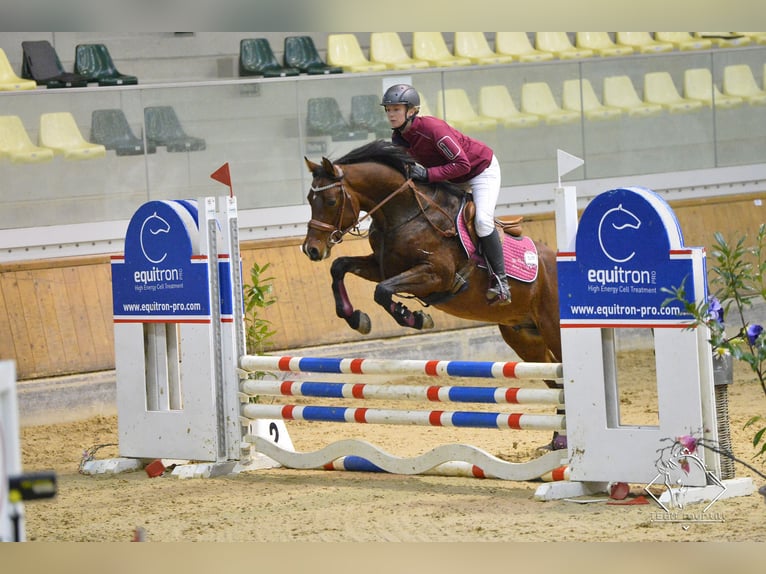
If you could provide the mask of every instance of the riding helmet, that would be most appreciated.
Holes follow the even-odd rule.
[[[407,108],[420,107],[420,98],[418,93],[411,85],[405,84],[395,84],[387,89],[383,96],[381,103],[382,106],[400,104],[406,104]]]

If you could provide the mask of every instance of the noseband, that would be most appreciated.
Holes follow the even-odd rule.
[[[353,203],[343,183],[343,176],[342,173],[340,179],[329,184],[317,187],[311,185],[310,190],[313,194],[317,194],[327,190],[339,187],[341,191],[341,202],[335,224],[328,224],[313,218],[308,223],[308,228],[331,233],[327,241],[333,245],[341,242],[344,235],[359,225],[358,214],[358,210],[354,215],[354,223],[345,229],[341,228],[347,201]]]

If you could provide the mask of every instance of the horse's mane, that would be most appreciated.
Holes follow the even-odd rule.
[[[408,173],[408,167],[414,163],[414,159],[401,147],[387,140],[379,139],[354,149],[336,161],[335,163],[342,165],[346,165],[367,162],[374,162],[386,165],[398,171],[406,177]]]
[[[333,163],[345,165],[367,162],[375,162],[388,166],[402,174],[405,178],[409,176],[409,168],[416,162],[405,149],[387,140],[379,139],[352,150]],[[434,187],[440,187],[453,194],[461,196],[464,192],[461,188],[448,182],[440,182]]]

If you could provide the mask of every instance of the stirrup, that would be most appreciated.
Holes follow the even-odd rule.
[[[500,278],[494,275],[494,285],[490,286],[486,294],[487,299],[493,304],[506,305],[511,303],[511,294],[506,277]]]

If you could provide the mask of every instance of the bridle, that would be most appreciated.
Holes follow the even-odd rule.
[[[353,200],[343,184],[343,174],[342,171],[340,177],[335,181],[323,186],[317,186],[311,185],[310,190],[311,194],[309,198],[309,203],[311,203],[315,195],[339,186],[341,193],[340,206],[337,213],[336,222],[333,224],[328,224],[313,218],[308,222],[308,227],[318,231],[329,232],[328,242],[334,245],[341,242],[344,235],[354,229],[358,230],[359,222],[359,209],[357,208],[354,214],[354,223],[344,229],[341,227],[344,219],[347,202],[351,204],[354,210]]]
[[[449,220],[450,218],[446,211],[429,197],[418,190],[410,178],[406,179],[403,184],[370,210],[360,220],[359,216],[360,210],[358,205],[354,206],[354,200],[343,184],[344,174],[338,167],[340,174],[336,180],[326,185],[309,187],[311,194],[317,194],[338,187],[341,191],[341,199],[335,224],[328,224],[313,218],[308,223],[308,228],[320,231],[329,232],[328,242],[334,245],[340,243],[345,235],[355,229],[358,235],[360,223],[371,216],[397,195],[406,190],[411,189],[418,203],[420,210],[432,227],[444,237],[451,237],[457,234],[454,224],[452,229],[442,230],[427,216],[425,208],[421,202],[421,198],[425,199],[428,203],[444,215]],[[354,222],[345,228],[342,227],[347,201],[351,204],[354,211]],[[309,200],[310,204],[313,196]]]

